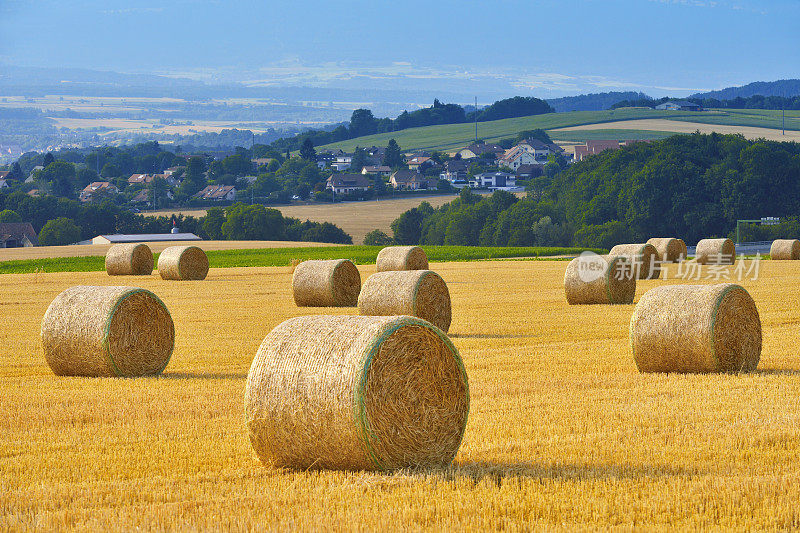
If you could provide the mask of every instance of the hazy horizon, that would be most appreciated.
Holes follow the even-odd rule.
[[[5,65],[102,70],[125,73],[148,73],[199,80],[208,83],[241,83],[251,86],[297,86],[354,89],[430,90],[469,94],[523,94],[546,98],[606,91],[642,91],[654,96],[683,95],[747,83],[797,77],[790,65],[800,65],[799,40],[792,25],[800,19],[799,3],[782,0],[767,3],[744,0],[654,0],[505,2],[487,6],[472,2],[406,2],[402,6],[357,2],[331,4],[315,0],[299,4],[179,0],[169,3],[88,0],[77,6],[55,1],[31,2],[8,0],[0,7],[0,29],[4,36],[0,49],[0,61]]]

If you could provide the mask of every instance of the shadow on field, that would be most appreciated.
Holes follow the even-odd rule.
[[[247,373],[165,373],[159,376],[160,379],[174,379],[178,380],[189,379],[209,379],[222,380],[233,379],[231,380],[239,379],[243,380],[247,378]]]
[[[480,339],[511,339],[534,338],[538,335],[530,334],[462,334],[454,333],[456,334],[449,334],[450,338]]]
[[[455,464],[442,472],[442,476],[449,480],[455,480],[463,478],[470,478],[477,483],[486,480],[499,484],[505,479],[547,479],[562,480],[629,479],[656,478],[678,476],[695,476],[703,473],[695,469],[687,469],[664,465],[648,466],[621,464],[578,465],[570,464],[547,464],[488,462],[474,462],[476,463]]]

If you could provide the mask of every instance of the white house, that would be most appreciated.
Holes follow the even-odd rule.
[[[476,175],[470,182],[470,186],[477,188],[499,188],[516,187],[516,179],[513,174],[497,171],[499,172],[488,172]]]
[[[336,157],[334,161],[331,162],[330,166],[335,170],[340,172],[349,169],[351,165],[352,161],[352,155],[344,154]]]
[[[503,157],[498,160],[498,165],[502,167],[507,167],[516,171],[520,166],[525,165],[542,164],[541,160],[537,160],[536,152],[523,150],[516,148],[509,149]]]
[[[204,200],[225,201],[231,201],[235,200],[237,190],[234,186],[218,185],[209,185],[194,195],[194,196]]]

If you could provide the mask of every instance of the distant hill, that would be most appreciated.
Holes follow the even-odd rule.
[[[726,100],[730,100],[738,97],[747,98],[757,95],[766,96],[775,96],[790,97],[800,95],[800,79],[789,79],[769,82],[754,82],[738,87],[731,87],[715,91],[694,94],[690,98]]]
[[[579,111],[597,111],[610,109],[613,104],[625,100],[631,101],[645,98],[649,98],[646,94],[638,92],[626,91],[628,92],[612,92],[585,94],[545,100],[558,112]]]

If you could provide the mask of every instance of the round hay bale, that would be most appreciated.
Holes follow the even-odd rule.
[[[609,252],[609,256],[628,257],[633,263],[635,274],[638,279],[658,279],[661,271],[659,261],[659,253],[652,244],[642,243],[640,244],[622,244],[614,246]]]
[[[685,243],[682,239],[674,238],[651,238],[646,243],[654,246],[661,261],[667,263],[678,263],[686,259],[687,255],[687,247]]]
[[[630,322],[630,342],[636,365],[641,372],[679,372],[683,373],[742,372],[754,370],[759,362],[762,344],[761,324],[755,303],[747,291],[739,285],[726,283],[714,285],[680,285],[659,287],[647,291],[638,302]]]
[[[119,275],[148,275],[152,274],[154,263],[152,251],[146,244],[140,243],[125,243],[112,245],[107,252],[105,260],[105,267],[108,274],[112,276]]]
[[[633,302],[636,288],[636,279],[633,273],[633,266],[628,258],[622,257],[604,257],[593,254],[589,256],[583,255],[570,261],[565,272],[564,285],[567,302],[571,305],[582,304],[629,304]]]
[[[361,288],[361,277],[356,267],[350,260],[344,259],[337,260],[310,260],[299,263],[295,268],[292,280],[292,285],[294,300],[298,307],[349,307],[356,306]]]
[[[778,239],[773,241],[770,251],[770,258],[774,260],[796,260],[800,259],[800,240],[794,239]]]
[[[202,280],[206,278],[209,268],[208,258],[203,250],[196,246],[173,246],[167,248],[161,252],[158,262],[158,270],[162,279],[167,280]]]
[[[390,271],[377,273],[369,277],[362,288],[358,300],[359,311],[361,315],[381,316],[400,315],[409,315],[421,318],[433,324],[444,332],[448,332],[451,321],[451,301],[447,285],[437,273],[429,270],[416,270],[412,271]]]
[[[427,256],[420,246],[392,246],[381,249],[377,255],[376,264],[376,268],[378,272],[387,271],[419,270],[427,270],[429,265]]]
[[[130,377],[160,374],[169,362],[174,346],[174,325],[169,312],[161,300],[151,292],[141,288],[109,286],[77,286],[66,290],[57,296],[49,306],[42,320],[41,335],[46,361],[57,376]]]
[[[286,320],[266,336],[253,361],[248,377],[245,396],[246,418],[251,442],[260,460],[267,465],[300,469],[390,470],[409,467],[444,467],[452,461],[461,443],[469,409],[468,380],[458,351],[443,332],[422,319],[405,316],[382,317],[364,316],[304,316]]]
[[[733,264],[735,261],[735,245],[732,240],[725,238],[719,239],[703,239],[698,242],[696,247],[695,258],[698,263],[703,264],[713,264],[717,265],[724,264]]]

